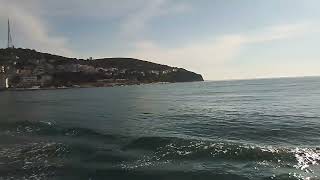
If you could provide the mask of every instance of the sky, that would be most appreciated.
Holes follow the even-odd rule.
[[[7,42],[7,19],[10,18],[12,28],[13,42],[15,46],[77,58],[130,57],[187,69],[202,74],[205,80],[246,79],[280,77],[313,76],[320,76],[320,12],[320,1],[316,0],[89,0],[0,0],[0,47],[5,49]]]

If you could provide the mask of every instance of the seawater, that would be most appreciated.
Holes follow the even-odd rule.
[[[320,179],[320,78],[293,78],[231,81],[160,84],[106,88],[97,88],[16,92],[12,91],[0,92],[0,179],[32,179],[75,180],[116,179],[191,180],[222,179],[227,180],[268,179]]]

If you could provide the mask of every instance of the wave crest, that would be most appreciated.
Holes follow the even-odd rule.
[[[285,147],[263,146],[252,145],[236,143],[204,141],[200,140],[192,140],[164,137],[165,138],[157,137],[143,137],[133,141],[123,149],[131,149],[150,150],[154,152],[152,157],[147,160],[155,162],[160,161],[191,160],[203,160],[218,159],[234,161],[255,162],[262,164],[269,164],[267,163],[260,163],[263,162],[268,162],[277,166],[287,167],[289,166],[307,172],[313,172],[312,167],[320,164],[320,150],[317,148],[293,148]],[[144,163],[148,165],[153,163]]]

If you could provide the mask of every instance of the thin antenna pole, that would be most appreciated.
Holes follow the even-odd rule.
[[[10,21],[8,18],[8,39],[7,46],[8,48],[12,48],[13,46],[12,38],[11,34]]]
[[[8,18],[8,35],[7,48],[10,48],[10,22]]]

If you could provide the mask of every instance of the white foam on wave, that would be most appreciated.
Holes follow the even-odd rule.
[[[320,159],[320,152],[317,150],[310,149],[306,148],[297,148],[291,151],[291,152],[295,154],[296,159],[298,163],[298,164],[294,166],[294,167],[302,170],[306,172],[313,172],[311,168],[310,170],[310,166],[314,166],[319,165]]]

